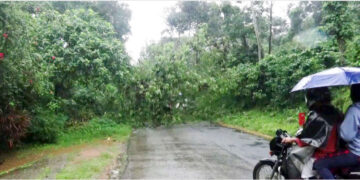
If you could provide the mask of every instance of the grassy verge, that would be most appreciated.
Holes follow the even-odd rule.
[[[241,112],[234,114],[228,115],[218,119],[217,121],[225,123],[225,124],[237,126],[242,127],[254,131],[271,136],[275,136],[274,135],[277,129],[287,130],[289,133],[294,134],[298,128],[298,116],[299,110],[290,109],[286,109],[281,111],[275,111],[259,109],[253,109],[247,111]]]
[[[130,135],[132,130],[130,126],[116,123],[110,120],[98,118],[99,119],[94,119],[89,122],[88,123],[72,127],[63,132],[58,138],[57,142],[52,144],[36,144],[26,145],[15,151],[8,154],[4,156],[5,162],[1,167],[0,172],[1,175],[6,174],[14,170],[21,168],[30,162],[34,162],[39,160],[43,158],[58,152],[62,154],[62,151],[70,151],[77,147],[81,148],[82,145],[93,144],[97,144],[101,140],[111,139],[113,141],[122,142],[126,140]]]
[[[67,166],[60,172],[56,175],[56,179],[87,179],[94,178],[94,176],[102,172],[106,166],[108,166],[112,161],[114,157],[110,154],[108,153],[104,153],[100,156],[87,161],[84,161],[80,163],[72,164]]]
[[[52,144],[34,144],[26,146],[18,151],[19,156],[26,156],[30,154],[36,153],[40,151],[47,150],[51,149],[52,150],[70,146],[75,145],[79,145],[93,142],[96,140],[103,139],[109,137],[114,140],[121,141],[126,140],[129,136],[131,132],[131,127],[127,125],[120,124],[110,121],[105,120],[107,119],[95,119],[85,124],[73,127],[67,130],[60,135],[56,143]]]

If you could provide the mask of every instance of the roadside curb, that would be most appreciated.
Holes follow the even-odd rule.
[[[5,170],[0,172],[0,179],[2,179],[1,177],[17,170],[25,169],[26,168],[31,167],[34,163],[38,162],[41,158],[37,160],[36,160],[26,163],[23,165],[9,169],[10,170]]]
[[[121,164],[118,176],[116,179],[122,179],[122,177],[124,174],[127,168],[128,168],[129,160],[128,154],[130,146],[130,139],[133,135],[134,131],[134,128],[126,141],[125,148],[125,149],[122,155],[121,162],[120,162]]]
[[[108,175],[108,179],[117,179],[121,178],[122,175],[125,170],[126,167],[128,162],[127,161],[128,142],[128,140],[127,139],[126,142],[122,143],[121,143],[120,147],[121,151],[120,152],[117,156],[114,162],[107,175]]]
[[[265,139],[270,141],[273,137],[272,137],[268,135],[263,134],[255,131],[249,130],[245,128],[237,126],[231,125],[226,124],[222,122],[216,122],[217,125],[224,127],[233,129],[238,130],[244,132],[248,134],[254,135]]]

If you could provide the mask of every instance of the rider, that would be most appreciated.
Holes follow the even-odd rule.
[[[360,125],[360,84],[356,84],[351,86],[351,98],[353,103],[348,109],[344,120],[340,127],[340,134],[341,138],[347,142],[347,147],[349,150],[332,157],[320,159],[314,162],[314,169],[317,171],[321,178],[328,179],[334,179],[334,176],[329,169],[355,166],[360,164],[360,129],[359,131]]]
[[[339,143],[337,141],[337,134],[338,126],[343,118],[342,113],[335,108],[335,107],[331,105],[331,93],[327,87],[321,87],[307,90],[306,95],[306,104],[310,111],[308,114],[306,123],[304,124],[303,131],[296,137],[289,137],[282,140],[283,143],[291,143],[296,142],[299,147],[307,147],[301,149],[311,149],[303,152],[306,153],[310,153],[305,156],[301,156],[308,160],[303,160],[297,161],[303,163],[299,165],[299,163],[293,162],[293,166],[302,171],[302,176],[307,176],[312,173],[304,172],[305,167],[311,171],[312,167],[312,162],[315,160],[310,158],[312,157],[316,159],[327,156],[327,154],[336,152]]]

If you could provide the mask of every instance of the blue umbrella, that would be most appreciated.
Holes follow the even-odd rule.
[[[291,91],[291,92],[308,89],[321,87],[340,86],[345,86],[360,83],[360,68],[354,67],[335,67],[337,68],[332,68],[318,73],[307,76],[301,79]]]

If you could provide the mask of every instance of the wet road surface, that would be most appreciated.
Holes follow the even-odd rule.
[[[156,179],[161,178],[172,179],[176,178],[195,179],[227,179],[252,178],[252,170],[258,160],[269,157],[268,152],[268,141],[258,137],[228,129],[205,123],[191,125],[180,125],[172,128],[140,129],[135,131],[130,139],[128,153],[128,158],[129,162],[121,178],[149,178]]]

